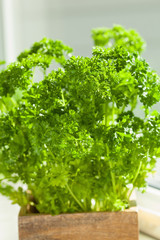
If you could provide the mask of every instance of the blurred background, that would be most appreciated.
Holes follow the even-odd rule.
[[[160,46],[159,48],[160,38],[159,26],[160,18],[160,1],[156,0],[80,0],[82,1],[74,0],[0,0],[1,4],[0,10],[1,24],[0,22],[1,30],[0,47],[1,57],[10,62],[16,58],[17,54],[26,48],[29,48],[32,43],[41,39],[45,36],[49,38],[62,40],[65,44],[69,45],[73,48],[76,55],[91,55],[92,43],[91,36],[91,29],[97,27],[111,27],[115,24],[120,24],[127,28],[133,28],[137,30],[145,40],[147,43],[147,48],[143,56],[149,61],[153,68],[160,72]]]
[[[91,37],[91,29],[98,27],[106,27],[111,28],[115,24],[121,25],[128,29],[129,27],[135,29],[143,38],[146,42],[147,46],[143,56],[158,73],[160,73],[160,32],[159,28],[160,18],[160,1],[156,0],[79,0],[0,0],[0,59],[4,60],[8,63],[14,61],[19,53],[25,49],[30,47],[35,41],[39,41],[45,36],[49,38],[62,40],[66,44],[72,47],[75,55],[91,56],[91,54],[93,43]],[[18,234],[17,219],[19,208],[18,206],[12,206],[9,200],[4,197],[0,196],[0,240],[18,240]],[[156,191],[158,194],[160,187],[160,164],[156,167],[157,175],[153,178],[149,178],[149,183]],[[140,204],[144,205],[140,194],[139,193]]]

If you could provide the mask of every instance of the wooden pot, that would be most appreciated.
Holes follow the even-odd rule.
[[[124,211],[116,212],[98,212],[84,213],[64,214],[56,215],[56,216],[36,214],[24,216],[19,216],[19,240],[138,240],[139,231],[138,230],[138,214],[134,207],[132,209]]]

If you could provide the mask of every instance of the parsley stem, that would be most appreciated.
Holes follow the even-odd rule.
[[[77,203],[82,209],[84,211],[85,210],[83,206],[74,194],[70,188],[68,184],[66,184],[66,186],[69,192],[74,199]],[[54,155],[48,146],[47,147],[48,149],[53,158],[55,159],[55,156]]]
[[[134,178],[132,183],[133,185],[132,189],[130,191],[128,198],[129,199],[135,187],[134,188],[134,184],[138,176],[142,165],[142,161],[140,161],[140,163]]]
[[[115,175],[112,171],[113,166],[111,161],[109,161],[109,165],[111,170],[110,173],[111,171],[112,184],[114,193],[116,193],[116,188],[115,179]]]
[[[112,170],[113,166],[112,163],[113,162],[109,160],[109,164],[111,177],[113,189],[114,193],[116,193],[116,188],[115,179],[115,175]],[[106,143],[107,155],[109,155],[109,149],[107,145]]]
[[[65,100],[62,88],[61,91],[63,104],[65,107]]]
[[[112,170],[113,166],[111,161],[109,159],[109,163],[111,178],[112,184],[114,193],[116,193],[116,188],[115,179],[115,175]],[[107,117],[108,113],[108,104],[106,103],[104,107],[104,113],[105,111],[104,116],[104,122],[105,126],[108,126],[109,122],[108,121],[108,115]],[[106,143],[106,149],[107,155],[109,158],[109,148],[107,144]],[[114,108],[113,106],[112,117],[112,122],[114,125]],[[113,105],[114,107],[114,102]]]
[[[81,208],[83,211],[85,210],[83,206],[74,194],[70,188],[68,184],[66,184],[66,186],[69,192],[76,202]]]
[[[121,113],[123,113],[125,109],[126,105],[124,104],[121,110]]]

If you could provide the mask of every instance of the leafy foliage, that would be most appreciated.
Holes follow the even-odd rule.
[[[142,41],[137,33],[129,32],[118,26],[113,30],[124,34],[112,35],[116,43],[110,48],[105,48],[106,41],[102,44],[101,39],[104,35],[100,32],[94,36],[95,43],[101,45],[94,48],[92,57],[66,57],[72,50],[60,42],[45,39],[35,44],[28,50],[19,55],[17,62],[11,64],[4,70],[0,74],[1,109],[0,118],[0,172],[2,177],[0,181],[0,191],[11,198],[13,202],[23,206],[29,203],[36,206],[37,210],[43,213],[57,214],[67,212],[98,211],[115,211],[128,208],[130,196],[134,188],[144,188],[146,184],[145,179],[153,169],[156,159],[160,152],[160,114],[155,111],[150,114],[150,107],[160,100],[160,81],[159,77],[140,56],[137,52],[142,50]],[[60,63],[61,67],[57,70],[53,70],[48,74],[44,73],[44,78],[38,82],[33,82],[33,68],[40,67],[45,71],[53,59]],[[21,188],[14,190],[10,183],[19,181],[27,185],[32,198]],[[134,113],[138,100],[143,104],[144,117],[138,117]],[[123,36],[129,36],[126,45]]]
[[[106,28],[97,28],[92,30],[92,36],[95,45],[104,47],[104,46],[108,45],[110,47],[113,45],[120,45],[125,47],[128,51],[133,52],[138,51],[136,52],[140,53],[144,50],[145,46],[145,42],[144,41],[135,30],[131,29],[127,30],[121,26],[119,25],[115,25],[112,29]]]

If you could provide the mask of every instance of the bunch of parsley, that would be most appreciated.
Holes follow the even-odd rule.
[[[16,61],[0,72],[0,192],[21,206],[34,205],[39,212],[54,214],[69,212],[102,211],[115,211],[124,209],[129,207],[129,199],[132,192],[135,188],[143,189],[146,184],[146,178],[153,169],[156,159],[160,154],[160,116],[157,111],[151,112],[151,106],[160,101],[160,80],[158,75],[150,68],[148,64],[140,55],[144,47],[144,42],[134,30],[126,30],[120,26],[115,26],[111,29],[93,29],[92,34],[96,46],[93,50],[92,57],[71,56],[72,49],[60,42],[44,38],[39,42],[34,43],[30,50],[25,51],[19,55]],[[34,83],[34,73],[36,69],[43,70],[43,79]],[[135,111],[138,101],[142,106],[143,117],[137,116]],[[56,70],[47,71],[53,60],[59,63],[60,67]],[[17,190],[11,185],[20,181],[27,186],[27,192],[20,186]]]

